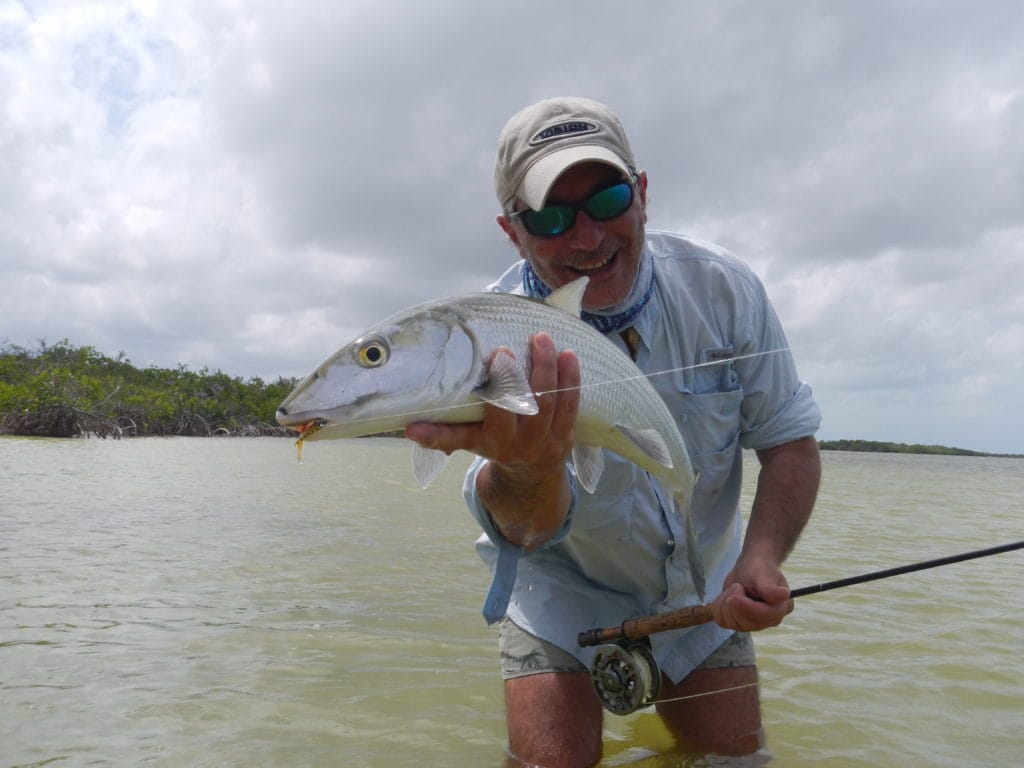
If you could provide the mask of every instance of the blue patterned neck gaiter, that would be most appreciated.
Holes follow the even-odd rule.
[[[622,303],[613,307],[595,312],[582,311],[582,319],[602,333],[620,332],[632,325],[651,297],[654,285],[652,256],[645,250],[642,255],[637,277],[629,295]],[[543,299],[552,293],[551,289],[541,281],[528,261],[524,261],[522,273],[523,284],[527,295],[534,298]]]

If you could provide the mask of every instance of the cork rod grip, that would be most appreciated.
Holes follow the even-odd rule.
[[[713,621],[712,613],[709,605],[700,604],[658,614],[626,620],[618,627],[588,630],[580,633],[577,639],[579,646],[585,647],[628,640],[638,640],[655,633],[699,625]]]

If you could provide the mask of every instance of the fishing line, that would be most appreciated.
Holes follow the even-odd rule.
[[[606,709],[618,715],[628,714],[646,705],[680,700],[657,698],[662,678],[657,662],[645,641],[651,635],[705,624],[714,621],[711,605],[699,604],[687,607],[627,620],[614,627],[592,629],[579,633],[577,641],[581,647],[599,646],[590,668],[593,686]],[[791,590],[789,597],[793,598],[993,555],[1024,549],[1023,540],[1010,543],[877,571]],[[730,688],[706,693],[727,692]]]
[[[922,634],[906,639],[884,641],[886,647],[870,652],[863,652],[853,656],[848,655],[841,658],[834,658],[831,663],[815,667],[813,673],[825,672],[837,668],[852,668],[863,664],[865,659],[875,658],[896,649],[958,633],[970,628],[976,628],[980,625],[999,623],[1016,612],[1007,609],[1007,611],[968,621],[950,628],[946,628],[927,634]],[[757,687],[763,683],[771,683],[772,687],[787,683],[795,683],[807,678],[807,674],[800,677],[768,675],[767,680],[759,680],[755,682],[668,699],[658,699],[650,704],[669,703],[719,694],[752,687]]]
[[[710,605],[698,604],[682,608],[626,620],[618,626],[592,629],[579,633],[576,641],[582,647],[644,639],[653,634],[696,626],[712,622],[713,617]],[[794,598],[914,572],[993,555],[1024,549],[1024,540],[877,571],[791,590],[789,597]]]
[[[1001,622],[1016,612],[1008,610],[979,619],[973,619],[953,627],[949,627],[933,632],[899,640],[884,640],[885,647],[871,652],[862,652],[854,656],[847,655],[841,658],[834,658],[831,663],[815,667],[812,672],[816,674],[838,668],[850,668],[863,664],[865,659],[875,658],[881,655],[890,653],[896,649],[959,633],[970,628],[975,628],[982,624],[993,624]],[[716,695],[760,686],[764,683],[769,683],[774,687],[785,682],[794,682],[805,679],[809,675],[805,674],[795,680],[792,676],[777,676],[769,675],[767,679],[739,685],[671,698],[659,698],[650,705],[671,703]]]
[[[581,384],[575,387],[564,387],[533,392],[533,396],[539,396],[576,391],[632,381],[713,366],[730,364],[736,361],[786,352],[799,348],[795,345],[783,348],[775,349],[752,353],[646,373],[642,372],[635,376]],[[394,414],[393,418],[401,418],[430,415],[474,406],[478,404],[471,403],[467,404],[440,406]],[[345,424],[357,424],[373,420],[372,418],[346,420]],[[328,431],[332,425],[328,424],[323,428]],[[486,401],[480,401],[479,405],[483,406]],[[310,438],[317,433],[310,433]]]
[[[751,688],[757,687],[761,684],[759,680],[754,682],[708,691],[691,694],[678,697],[663,699],[657,699],[650,704],[660,704],[671,703],[689,700]]]
[[[609,384],[622,383],[648,378],[707,367],[732,363],[736,361],[790,351],[798,347],[791,347],[782,348],[751,353],[684,366],[646,373],[641,372],[640,375],[580,385],[576,387],[570,387],[539,391],[533,394],[537,395],[556,394],[560,392],[577,391]]]

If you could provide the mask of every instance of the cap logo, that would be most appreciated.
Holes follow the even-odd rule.
[[[573,120],[556,124],[541,130],[530,139],[529,146],[536,146],[551,141],[574,136],[595,133],[601,129],[596,124],[581,120]]]

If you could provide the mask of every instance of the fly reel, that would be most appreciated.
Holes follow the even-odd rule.
[[[654,702],[659,692],[661,683],[661,673],[648,645],[642,641],[625,644],[606,644],[599,647],[591,665],[591,680],[594,688],[606,709],[617,715],[626,715]]]

